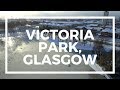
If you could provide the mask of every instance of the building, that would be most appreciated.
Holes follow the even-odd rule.
[[[109,24],[109,20],[107,19],[103,19],[103,27],[104,27]],[[102,16],[109,16],[109,11],[104,11],[104,15]]]
[[[109,11],[104,11],[104,16],[109,16]]]
[[[115,37],[118,39],[120,39],[120,29],[118,28],[116,28],[115,31]]]
[[[112,29],[110,28],[106,28],[101,31],[101,36],[108,37],[112,37]]]

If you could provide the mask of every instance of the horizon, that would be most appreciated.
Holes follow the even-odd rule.
[[[20,17],[33,16],[103,16],[104,11],[0,11],[0,17],[1,19],[7,16],[8,17],[12,17],[16,16]],[[120,18],[120,11],[109,11],[109,16],[114,16],[118,18],[119,16]]]

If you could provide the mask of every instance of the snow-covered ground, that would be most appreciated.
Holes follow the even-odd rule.
[[[81,43],[79,42],[76,46],[77,49],[80,50],[93,50],[93,46],[94,46],[92,42],[90,43],[88,42],[87,44]],[[54,40],[51,38],[48,40],[51,42],[55,42],[56,45],[59,45],[59,39],[57,37],[56,40]],[[67,39],[66,41],[68,42]]]
[[[67,54],[71,56],[75,54],[76,53],[58,53],[54,52],[48,53],[47,50],[45,50],[41,53],[38,52],[38,42],[34,40],[35,41],[29,42],[25,32],[21,32],[25,30],[22,30],[26,28],[22,27],[21,29],[17,28],[15,29],[17,30],[21,30],[18,32],[11,32],[10,34],[8,33],[9,38],[8,39],[8,56],[9,70],[23,71],[23,70],[26,71],[26,70],[29,71],[34,70],[32,71],[38,70],[42,71],[44,70],[49,71],[54,70],[59,71],[70,71],[74,70],[79,71],[101,71],[101,68],[97,65],[93,67],[94,66],[89,65],[87,66],[83,64],[85,63],[81,63],[81,65],[77,66],[71,64],[70,67],[61,64],[57,66],[52,66],[48,65],[42,66],[33,66],[35,65],[28,66],[24,64],[22,60],[24,56],[24,55],[29,54],[37,54],[39,58],[43,58],[44,55],[47,54],[49,55],[51,60],[52,60],[51,58],[54,54],[58,54],[62,56],[62,55]],[[4,52],[5,54],[4,47],[4,43],[0,48],[0,78],[73,78],[90,79],[99,79],[106,78],[101,75],[5,75],[4,72]],[[83,22],[77,22],[79,21],[73,22],[66,22],[62,21],[58,23],[55,21],[54,21],[50,23],[49,22],[41,23],[39,24],[43,24],[53,26],[61,26],[59,27],[66,26],[70,26],[74,24],[83,24]],[[79,42],[76,47],[78,49],[92,51],[94,46],[94,43],[89,41],[86,44],[82,43]],[[49,46],[51,42],[55,42],[56,45],[59,45],[59,41],[57,37],[56,40],[52,40],[51,38],[47,41],[46,42]],[[103,44],[103,48],[104,47],[106,51],[108,51],[112,50],[112,45],[109,45]],[[107,37],[103,39],[110,44],[112,43],[112,39],[108,37],[107,39]],[[5,41],[4,34],[0,34],[0,39],[4,41]],[[116,43],[120,44],[120,39],[116,39]],[[29,28],[33,27],[31,25],[27,25],[27,29],[29,26]],[[120,50],[120,47],[116,47],[117,50]],[[88,21],[87,24],[90,23],[92,23],[92,21]],[[82,27],[81,25],[80,28]],[[97,39],[96,37],[95,39]],[[67,40],[66,42],[68,42]],[[14,38],[15,37],[17,38]]]
[[[29,71],[34,70],[32,71],[37,70],[42,70],[40,71],[44,70],[49,71],[53,70],[70,71],[75,70],[82,71],[80,70],[85,71],[95,71],[89,66],[84,65],[84,63],[81,63],[81,65],[77,66],[71,64],[71,66],[66,66],[61,64],[57,66],[52,66],[48,65],[42,66],[28,66],[23,63],[22,58],[24,55],[28,54],[28,53],[33,55],[34,54],[39,54],[37,55],[41,58],[48,52],[45,50],[41,53],[37,52],[38,50],[38,42],[34,41],[32,42],[26,43],[22,40],[15,39],[11,38],[8,42],[15,42],[11,45],[9,45],[8,60],[8,67],[9,69],[7,70],[14,70],[14,71],[18,70],[18,71],[22,70],[26,71],[25,70]],[[0,78],[73,78],[90,79],[99,79],[106,78],[100,75],[5,75],[4,72],[4,51],[0,51],[0,57],[1,55],[0,62]],[[52,55],[56,54],[56,52],[51,52],[53,53],[49,53],[50,59],[52,56]],[[58,53],[60,55],[64,55],[65,53],[62,53]],[[73,55],[73,53],[66,53],[69,55]],[[46,42],[49,46],[50,42],[47,41]],[[10,47],[13,48],[15,49],[10,49]],[[19,44],[19,45],[17,44],[18,42]]]

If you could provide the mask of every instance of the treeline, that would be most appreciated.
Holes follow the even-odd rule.
[[[14,28],[18,26],[22,26],[27,24],[27,21],[10,21],[12,22],[8,22],[8,28]]]
[[[96,41],[94,42],[94,46],[93,50],[94,52],[92,53],[96,53],[98,55],[97,59],[97,63],[101,66],[102,66],[105,71],[112,71],[113,67],[113,54],[112,56],[113,51],[112,50],[108,52],[106,52],[103,46],[103,41],[102,40],[100,41]],[[109,75],[112,76],[112,78],[119,78],[120,80],[120,50],[116,50],[115,53],[115,74],[113,75]]]
[[[106,52],[103,46],[103,41],[102,40],[100,41],[94,41],[93,53],[96,53],[98,55],[97,59],[97,63],[101,66],[102,66],[105,71],[111,71],[112,69],[112,51]]]
[[[115,68],[116,74],[119,78],[120,80],[120,50],[118,51],[116,51],[115,54],[115,59],[116,63],[115,64]]]
[[[27,24],[32,25],[40,23],[36,21],[32,21],[22,20],[18,20],[16,21],[12,21],[8,22],[8,28],[14,28],[18,26],[25,26]]]
[[[116,50],[118,51],[115,51],[115,74],[111,74],[110,77],[111,75],[113,79],[120,79],[120,50]]]

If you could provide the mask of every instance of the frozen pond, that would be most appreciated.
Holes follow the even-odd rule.
[[[57,53],[56,52],[53,52],[49,53],[45,50],[41,53],[38,52],[38,41],[34,40],[31,42],[30,43],[25,35],[25,32],[17,32],[15,33],[11,33],[7,35],[9,35],[8,40],[8,70],[11,71],[37,71],[35,70],[44,71],[94,71],[90,66],[86,65],[83,64],[85,63],[81,63],[81,64],[77,66],[70,64],[72,65],[68,66],[61,64],[57,66],[53,65],[53,66],[48,65],[40,66],[41,65],[37,66],[32,66],[34,65],[29,66],[25,65],[22,60],[22,57],[27,54],[30,53],[28,54],[34,55],[32,54],[36,54],[40,57],[38,58],[43,58],[44,54],[48,53],[48,54],[50,57],[51,59],[52,55],[56,54]],[[5,61],[4,55],[5,51],[4,50],[4,39],[6,38],[1,37],[1,41],[2,41],[0,44],[1,45],[0,50],[0,57],[1,55],[0,62],[0,78],[72,78],[89,79],[100,79],[105,78],[104,76],[100,75],[87,75],[89,74],[85,75],[5,75],[4,72],[4,59]],[[75,53],[58,53],[57,54],[61,55],[67,54],[71,56]],[[50,41],[46,41],[46,42],[49,46],[50,42]]]

